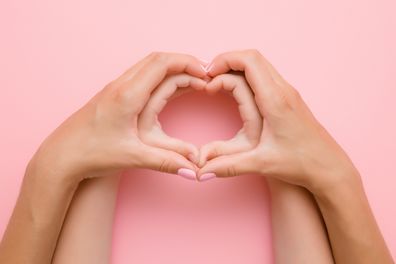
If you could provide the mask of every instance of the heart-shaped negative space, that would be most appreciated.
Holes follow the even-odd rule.
[[[250,88],[242,75],[228,73],[217,76],[209,82],[184,74],[169,76],[156,88],[146,106],[139,117],[139,135],[144,143],[177,152],[188,158],[199,166],[203,166],[207,160],[220,156],[250,150],[257,144],[261,131],[262,120],[256,106],[252,92]],[[167,116],[163,131],[159,118],[159,114]]]

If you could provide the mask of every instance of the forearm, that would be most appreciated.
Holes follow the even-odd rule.
[[[277,264],[297,263],[319,263],[323,264],[330,263],[334,263],[332,254],[325,227],[315,201],[312,196],[308,191],[301,187],[282,182],[278,180],[268,179],[268,183],[271,194],[271,203],[272,233],[275,259]]]
[[[55,252],[53,260],[53,264],[67,264],[71,263],[76,264],[110,264],[112,232],[112,228],[118,188],[119,177],[114,177],[105,177],[86,180],[81,183],[74,196],[71,204],[66,216]]]
[[[384,264],[389,263],[394,263],[372,213],[359,176],[354,177],[349,177],[348,180],[333,188],[325,191],[315,196],[325,221],[329,235],[336,263],[380,263]]]
[[[27,173],[23,181],[17,202],[0,246],[0,263],[12,263],[16,264],[21,263],[40,264],[51,263],[53,254],[66,212],[75,190],[76,185],[71,183],[50,181],[46,179],[43,175],[35,175]]]

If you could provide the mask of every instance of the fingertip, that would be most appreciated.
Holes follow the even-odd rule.
[[[222,85],[221,81],[217,76],[214,78],[209,82],[207,84],[205,88],[207,92],[211,95],[216,94],[220,89],[221,91]]]
[[[207,74],[210,75],[212,70],[214,66],[214,63],[212,62],[208,64],[207,64],[205,68],[204,69]]]
[[[206,162],[206,157],[200,153],[198,163],[198,167],[202,168],[205,164]]]
[[[196,90],[201,90],[205,89],[205,88],[207,85],[207,81],[203,79],[199,78],[193,78],[192,80],[191,78],[190,85],[191,87]]]
[[[217,177],[215,173],[213,173],[209,172],[211,173],[206,173],[202,174],[199,178],[197,176],[197,180],[200,182],[208,181],[209,180],[213,179]]]
[[[205,66],[201,64],[200,65],[201,68],[205,73],[206,76],[207,72],[206,66]]]
[[[210,154],[211,144],[213,144],[214,143],[209,143],[209,144],[202,146],[199,151],[199,161],[198,166],[201,168],[207,163],[208,159],[208,155]]]
[[[176,174],[185,178],[189,180],[197,180],[197,176],[195,171],[187,168],[180,168],[178,169]]]
[[[199,58],[198,60],[200,61],[201,65],[203,65],[205,68],[210,62],[208,60],[202,59]]]
[[[187,157],[192,163],[197,164],[199,163],[199,155],[198,155],[195,153],[191,152],[187,154]]]

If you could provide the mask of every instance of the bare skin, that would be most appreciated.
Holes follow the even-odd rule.
[[[272,214],[274,249],[276,263],[333,263],[333,258],[325,227],[315,201],[310,193],[303,188],[273,179],[268,179],[268,185],[271,192]],[[232,139],[225,141],[215,141],[202,146],[199,151],[198,167],[203,166],[208,160],[216,157],[250,150],[255,148],[259,141],[262,128],[262,118],[254,100],[254,95],[243,75],[236,73],[220,74],[210,81],[205,89],[211,94],[224,91],[232,94],[238,104],[243,126],[239,132]],[[177,152],[183,155],[196,152],[193,145],[168,136],[161,130],[157,117],[169,99],[182,93],[188,92],[187,85],[196,82],[195,78],[187,75],[183,74],[169,77],[156,89],[139,118],[141,131],[145,136],[141,138],[145,143]]]
[[[85,180],[80,184],[74,195],[61,230],[52,263],[57,264],[105,264],[110,263],[111,253],[113,221],[119,182],[119,177],[102,177],[93,179]]]
[[[257,50],[247,50],[220,54],[212,62],[208,68],[208,75],[214,77],[231,70],[244,72],[246,79],[254,93],[257,106],[263,118],[263,128],[259,143],[253,150],[240,153],[220,156],[207,162],[198,172],[199,178],[206,173],[214,173],[219,177],[228,177],[246,173],[257,173],[295,185],[304,187],[312,193],[318,204],[328,231],[334,258],[336,263],[394,263],[378,227],[369,205],[365,194],[359,173],[349,158],[343,150],[315,118],[295,88],[286,82],[267,60]]]
[[[158,114],[169,100],[195,89],[202,90],[199,79],[186,74],[177,74],[165,78],[152,94],[144,109],[139,116],[139,134],[144,143],[174,151],[184,156],[193,155],[197,162],[202,161],[214,154],[212,150],[216,146],[217,151],[221,150],[221,154],[234,153],[251,149],[257,145],[262,123],[261,117],[255,104],[253,94],[242,75],[238,74],[224,74],[215,79],[216,91],[222,90],[232,93],[239,105],[244,126],[234,139],[227,141],[213,142],[205,146],[206,151],[202,151],[200,156],[197,148],[193,145],[168,136],[163,132],[157,118]],[[102,178],[86,180],[78,189],[69,208],[55,252],[53,263],[59,264],[68,263],[94,264],[110,262],[112,221],[119,178],[107,177]],[[274,246],[276,263],[306,263],[310,261],[317,263],[333,263],[331,251],[328,241],[326,231],[321,220],[321,216],[314,201],[307,191],[297,186],[293,186],[276,180],[269,180],[269,185],[271,192]]]
[[[79,183],[86,179],[98,177],[118,177],[125,169],[136,168],[147,168],[176,174],[180,168],[195,170],[195,165],[178,153],[146,145],[139,138],[137,134],[137,118],[156,86],[169,74],[174,74],[184,72],[196,77],[203,78],[206,74],[198,60],[192,56],[180,54],[158,53],[153,53],[135,65],[116,80],[109,84],[83,107],[68,119],[45,140],[30,162],[28,166],[16,205],[0,246],[0,263],[27,263],[36,264],[51,263],[64,219],[70,203]]]
[[[147,168],[173,173],[180,173],[180,169],[198,174],[199,181],[212,176],[225,177],[248,173],[258,173],[269,177],[274,204],[280,211],[274,211],[273,217],[296,215],[284,200],[299,192],[279,191],[290,188],[284,183],[308,190],[316,200],[325,221],[336,263],[393,263],[391,257],[369,207],[358,172],[345,153],[313,116],[295,89],[285,82],[269,63],[256,50],[229,52],[217,56],[206,71],[195,57],[180,54],[154,53],[139,62],[119,78],[108,85],[87,104],[67,120],[45,140],[28,165],[19,197],[0,247],[0,263],[51,263],[69,206],[80,183],[87,179],[102,177],[117,177],[127,168]],[[240,152],[217,155],[210,154],[198,163],[202,168],[197,168],[195,155],[187,157],[177,152],[148,144],[139,137],[139,117],[155,88],[170,74],[186,73],[200,79],[206,79],[207,75],[215,79],[230,70],[243,72],[253,93],[256,105],[262,118],[262,128],[256,143]],[[302,260],[309,254],[301,254],[294,239],[300,234],[293,232],[293,242],[287,241],[283,229],[274,225],[276,245],[286,246]],[[319,212],[313,209],[312,200],[303,193],[299,197],[302,206],[301,211],[317,217]],[[310,243],[316,240],[321,242],[320,250],[326,255],[327,249],[325,235],[304,237]],[[207,83],[203,80],[195,82],[199,89],[212,89],[216,81]],[[287,263],[290,256],[277,252],[278,263]],[[324,234],[324,227],[315,219],[312,230],[319,230]],[[282,227],[293,230],[292,225],[286,221]]]

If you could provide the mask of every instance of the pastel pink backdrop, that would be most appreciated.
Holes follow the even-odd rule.
[[[0,83],[1,87],[0,108],[1,129],[0,146],[0,165],[3,173],[0,179],[0,235],[4,230],[16,198],[26,164],[41,141],[63,120],[111,80],[116,77],[141,57],[154,50],[186,52],[207,60],[224,51],[243,48],[258,48],[301,93],[315,114],[347,151],[361,172],[369,199],[380,226],[392,252],[396,256],[396,222],[395,201],[396,127],[395,123],[396,105],[396,19],[394,15],[396,2],[392,0],[365,1],[351,0],[324,1],[304,0],[189,1],[181,0],[157,1],[77,1],[36,1],[4,0],[0,3]],[[263,179],[253,175],[198,184],[170,175],[144,171],[137,171],[123,180],[120,191],[114,229],[112,263],[267,263],[272,261],[268,199],[267,190]],[[200,94],[196,97],[189,95],[178,98],[167,107],[161,116],[165,128],[170,134],[200,144],[213,139],[230,137],[240,125],[235,103],[226,96],[210,97]]]

